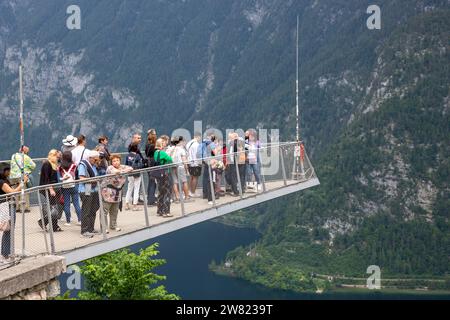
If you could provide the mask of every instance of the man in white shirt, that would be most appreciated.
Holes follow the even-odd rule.
[[[197,159],[197,154],[198,148],[200,144],[199,143],[201,140],[201,135],[197,133],[193,136],[195,137],[185,146],[188,152],[188,157],[189,163],[188,170],[190,175],[189,188],[189,192],[191,197],[200,197],[195,193],[197,187],[199,178],[201,175],[202,170],[201,161]]]
[[[78,146],[74,148],[71,152],[72,152],[72,161],[77,165],[83,160],[88,160],[89,151],[86,147],[86,139],[84,135],[80,135],[78,138]]]

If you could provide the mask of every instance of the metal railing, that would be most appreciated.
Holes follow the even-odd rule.
[[[188,161],[141,169],[118,175],[105,175],[73,182],[73,188],[66,183],[32,187],[25,190],[25,194],[30,200],[30,212],[16,211],[16,203],[20,192],[0,196],[0,203],[8,203],[11,227],[9,232],[0,233],[2,241],[2,255],[11,257],[9,264],[23,257],[45,254],[52,254],[64,252],[98,241],[105,241],[119,234],[116,228],[122,228],[120,235],[154,226],[170,219],[177,219],[187,215],[251,197],[290,185],[304,182],[316,177],[314,170],[305,152],[303,160],[304,177],[301,181],[293,179],[294,155],[297,142],[268,145],[258,149],[257,163],[253,165],[250,177],[246,172],[250,166],[244,159],[245,151],[218,155],[201,159],[202,172],[199,178],[197,191],[202,190],[202,195],[193,199],[183,196],[184,183],[192,178],[187,172],[185,179],[184,168],[191,163]],[[130,194],[137,191],[129,192],[130,188],[142,189],[144,203],[132,208],[137,211],[127,210],[126,202],[130,202]],[[122,202],[122,211],[118,212],[119,202],[107,202],[107,193],[122,184],[123,188],[119,193],[117,200]],[[150,182],[156,183],[158,190],[158,205],[149,204],[150,198],[154,201],[156,194],[147,194],[147,187]],[[80,220],[81,226],[71,222],[70,226],[61,225],[67,218]],[[173,184],[178,185],[179,198],[174,200]],[[168,211],[172,216],[158,216],[158,213]],[[220,164],[225,158],[227,164],[224,169]],[[165,175],[154,178],[162,171]],[[254,181],[254,187],[247,185]],[[201,197],[210,195],[208,200]],[[86,231],[83,237],[81,229]],[[223,191],[229,191],[224,196]],[[86,192],[79,192],[84,188]],[[77,198],[79,206],[75,204]],[[64,204],[60,201],[65,198]]]

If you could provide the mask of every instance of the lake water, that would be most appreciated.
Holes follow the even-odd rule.
[[[260,235],[254,229],[245,229],[228,226],[213,222],[205,222],[200,224],[187,228],[132,246],[131,249],[135,252],[156,242],[160,244],[159,249],[161,253],[156,258],[166,259],[167,263],[155,270],[156,273],[167,276],[167,280],[160,283],[166,286],[168,292],[177,294],[183,299],[203,300],[216,299],[234,299],[239,300],[243,299],[258,300],[272,299],[277,300],[281,299],[292,300],[343,299],[450,299],[450,295],[430,295],[390,294],[378,292],[370,293],[333,292],[319,295],[313,294],[303,294],[280,290],[274,290],[239,279],[216,275],[208,270],[208,265],[213,259],[217,262],[223,261],[227,252],[239,246],[244,246],[252,243],[259,239]],[[63,275],[60,279],[62,292],[66,291],[66,282],[67,276]],[[72,292],[73,297],[77,292]]]

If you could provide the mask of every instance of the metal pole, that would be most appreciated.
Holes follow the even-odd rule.
[[[182,215],[183,217],[185,214],[185,207],[183,194],[182,185],[179,173],[179,165],[177,168],[173,168],[177,170],[177,178],[179,193],[179,197],[181,205]]]
[[[15,259],[15,223],[16,213],[14,209],[13,204],[9,203],[8,207],[9,209],[9,213],[11,218],[10,223],[11,223],[10,238],[10,256],[14,257]]]
[[[25,167],[24,158],[24,148],[23,150],[24,142],[24,136],[23,113],[23,67],[21,64],[19,67],[19,89],[20,113],[19,117],[20,129],[21,156],[22,160],[21,175],[21,195],[19,203],[20,203],[20,208],[22,215],[22,256],[25,256],[25,207],[24,209],[25,203],[25,195],[24,191],[25,187],[24,180],[24,165]]]
[[[282,171],[284,183],[284,186],[288,185],[287,184],[286,172],[285,167],[283,152],[281,145],[279,148],[279,152],[281,157]]]
[[[296,137],[298,143],[300,140],[299,116],[299,18],[297,15],[297,22],[296,43]]]
[[[243,192],[241,182],[240,175],[239,171],[238,162],[236,158],[236,153],[234,153],[234,159],[236,171],[238,183],[238,187],[240,195],[240,198],[243,199]]]
[[[216,202],[215,192],[213,180],[212,172],[209,159],[208,161],[207,159],[207,163],[209,176],[210,190],[213,202],[214,207],[215,206],[217,205]]]
[[[144,180],[144,176],[142,172],[140,175],[141,179],[141,186],[143,195],[144,205],[144,211],[146,226],[149,227],[150,227],[148,211],[147,202],[147,197]]]
[[[100,219],[100,225],[103,236],[103,240],[107,240],[107,236],[106,232],[107,228],[107,224],[104,210],[102,197],[101,192],[101,185],[100,181],[97,182],[98,194],[99,201]]]
[[[53,225],[51,209],[49,197],[48,189],[45,190],[46,194],[46,198],[47,212],[47,218],[49,222],[50,226],[50,235],[51,253],[54,254],[55,252],[55,246],[53,229]],[[45,227],[44,220],[43,219],[42,223],[45,229]]]
[[[264,194],[267,190],[266,189],[265,177],[263,171],[263,164],[262,162],[260,148],[258,148],[258,155],[259,163],[257,162],[259,166],[261,180],[263,188],[263,189]]]
[[[39,191],[37,191],[38,201],[39,209],[42,223],[44,222],[44,218],[43,214],[42,203],[40,196]],[[43,233],[44,235],[44,239],[46,250],[47,253],[51,253],[49,251],[47,238],[45,229]]]

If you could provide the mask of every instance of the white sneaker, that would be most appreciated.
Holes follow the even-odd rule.
[[[71,223],[67,223],[69,222],[65,223],[64,222],[64,226],[70,227],[71,225]]]
[[[81,222],[80,221],[76,223],[77,226],[81,226]]]
[[[259,184],[257,186],[257,190],[258,192],[263,191],[262,186],[263,185]]]

